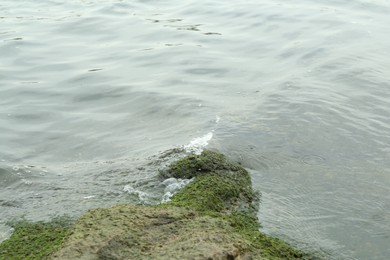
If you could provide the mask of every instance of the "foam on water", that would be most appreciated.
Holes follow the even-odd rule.
[[[2,225],[0,225],[0,243],[5,240],[9,238],[12,234],[14,230],[14,229],[8,226]]]
[[[188,153],[193,153],[199,155],[200,155],[203,150],[209,143],[213,136],[213,132],[210,132],[205,135],[197,138],[194,138],[189,144],[184,146],[185,151]]]
[[[163,185],[165,185],[164,194],[161,201],[163,203],[168,202],[170,201],[172,196],[181,189],[185,187],[187,185],[192,182],[193,179],[183,179],[169,178],[163,181]]]
[[[139,190],[135,188],[130,185],[126,185],[123,189],[123,191],[127,193],[132,195],[136,195],[139,199],[141,202],[146,203],[150,202],[150,195],[147,193],[143,191]]]

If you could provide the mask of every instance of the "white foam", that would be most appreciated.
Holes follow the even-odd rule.
[[[138,196],[139,199],[144,202],[149,200],[149,195],[146,193],[142,191],[136,189],[129,185],[126,185],[123,189],[123,191],[128,193],[134,195]]]
[[[162,203],[170,201],[172,196],[178,191],[183,188],[187,185],[193,180],[191,179],[182,179],[171,178],[164,180],[162,184],[166,186],[164,190],[164,194],[161,201]]]
[[[33,182],[29,180],[23,178],[22,180],[21,178],[21,182],[27,185],[29,185],[33,184]]]
[[[1,243],[5,240],[9,238],[10,238],[10,237],[14,231],[14,228],[7,226],[0,225],[0,243]]]
[[[204,136],[193,139],[189,144],[184,146],[185,151],[189,153],[194,153],[199,155],[208,144],[210,140],[211,140],[213,136],[213,132],[210,132],[205,135]]]

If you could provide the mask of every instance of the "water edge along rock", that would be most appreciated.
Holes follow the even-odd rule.
[[[0,245],[0,258],[9,256],[7,259],[169,259],[310,259],[311,257],[290,246],[281,240],[267,236],[259,231],[260,226],[257,216],[260,195],[253,190],[250,175],[243,167],[226,159],[224,155],[214,151],[206,150],[199,155],[191,154],[171,164],[167,168],[160,171],[160,178],[195,178],[192,182],[174,195],[169,202],[154,206],[127,205],[117,205],[107,208],[90,209],[71,226],[46,224],[47,229],[41,232],[44,237],[51,233],[50,228],[62,228],[59,237],[51,239],[56,242],[50,245],[50,238],[42,239],[36,230],[25,231],[30,226],[25,223],[23,229],[15,225],[15,232],[11,238]],[[38,257],[30,250],[33,244],[38,244],[36,252]],[[28,250],[22,249],[30,244]],[[42,240],[45,245],[38,245]],[[30,223],[32,229],[35,223]]]

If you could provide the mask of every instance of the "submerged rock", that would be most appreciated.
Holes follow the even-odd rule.
[[[59,250],[50,255],[49,259],[306,259],[310,258],[282,241],[267,236],[259,232],[259,223],[257,218],[258,194],[253,191],[250,177],[247,171],[237,164],[227,161],[223,155],[213,151],[205,151],[199,155],[190,155],[172,164],[160,173],[163,178],[195,178],[192,182],[173,196],[169,202],[155,206],[117,205],[110,208],[103,208],[90,210],[79,219],[75,223]]]

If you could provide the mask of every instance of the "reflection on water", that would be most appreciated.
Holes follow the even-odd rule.
[[[2,222],[11,217],[24,215],[33,219],[48,218],[47,214],[64,213],[77,215],[87,208],[108,205],[125,201],[140,202],[122,191],[126,185],[132,185],[156,202],[161,199],[163,188],[154,178],[160,159],[151,156],[211,133],[210,147],[219,149],[251,170],[255,187],[263,192],[262,205],[259,215],[265,232],[285,239],[309,251],[323,251],[327,258],[388,259],[390,239],[390,162],[389,158],[390,130],[390,95],[388,45],[389,3],[380,0],[328,1],[262,1],[230,2],[215,0],[204,2],[185,0],[180,2],[166,1],[73,0],[67,1],[19,1],[3,0],[0,4],[0,158],[0,218]],[[161,193],[153,194],[153,187],[160,187]]]

